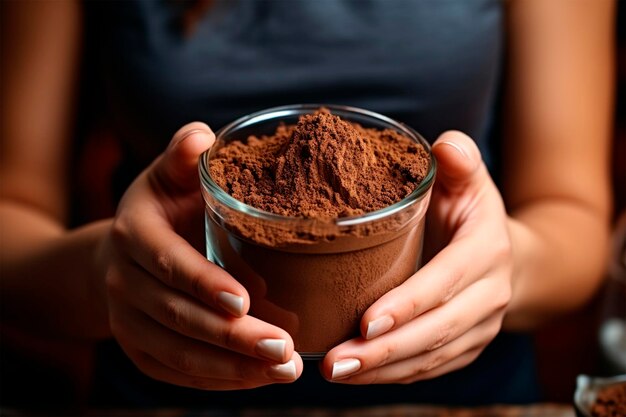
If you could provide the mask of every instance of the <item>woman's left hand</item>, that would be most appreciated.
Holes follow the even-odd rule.
[[[508,219],[500,193],[491,179],[474,142],[464,134],[453,130],[441,135],[432,148],[438,162],[438,171],[427,219],[425,251],[436,252],[432,259],[405,282],[383,296],[366,311],[361,322],[361,337],[350,340],[332,349],[326,356],[322,364],[322,371],[327,379],[347,384],[407,383],[436,377],[463,367],[474,361],[500,330],[506,309],[511,297],[513,266],[511,242],[507,224]]]

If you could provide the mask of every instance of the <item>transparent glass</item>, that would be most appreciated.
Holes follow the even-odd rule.
[[[427,142],[413,129],[382,115],[362,109],[334,105],[300,104],[267,109],[236,120],[218,131],[216,144],[200,158],[199,167],[205,210],[207,258],[221,266],[245,286],[251,297],[251,315],[283,328],[293,337],[296,350],[305,358],[320,358],[333,346],[359,334],[360,318],[367,308],[382,295],[407,279],[420,268],[424,230],[424,221],[436,172],[436,164]],[[254,208],[235,199],[217,185],[210,176],[209,163],[216,151],[232,140],[245,140],[249,136],[271,135],[280,124],[295,124],[301,115],[311,113],[323,106],[345,120],[358,123],[367,128],[394,129],[423,146],[430,156],[430,166],[426,177],[412,193],[400,201],[383,209],[356,216],[324,220],[281,216]]]
[[[608,274],[605,284],[602,302],[601,321],[599,330],[600,356],[602,368],[602,372],[608,375],[626,374],[626,211],[616,221],[613,237],[613,251],[608,270]]]

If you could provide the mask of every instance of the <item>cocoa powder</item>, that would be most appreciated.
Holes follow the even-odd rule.
[[[420,266],[425,213],[430,193],[426,192],[417,202],[389,215],[355,225],[339,226],[336,220],[385,208],[403,199],[417,188],[431,169],[429,153],[421,144],[394,130],[366,128],[335,116],[324,108],[301,117],[296,125],[280,125],[271,135],[247,137],[221,143],[208,162],[210,175],[217,185],[236,199],[261,210],[283,216],[277,221],[252,216],[243,211],[224,208],[215,200],[207,205],[207,255],[241,282],[250,294],[252,315],[281,327],[292,335],[296,349],[304,357],[318,357],[339,343],[359,334],[359,321],[364,312],[375,300],[410,277]],[[208,201],[212,200],[211,194],[204,194]]]
[[[280,126],[274,135],[262,137],[250,136],[245,142],[234,141],[218,150],[210,163],[210,173],[215,182],[236,199],[256,208],[280,215],[324,219],[358,215],[383,208],[399,201],[413,191],[425,177],[429,166],[429,156],[425,149],[405,136],[391,129],[381,130],[364,128],[358,124],[345,121],[323,108],[314,113],[302,116],[295,126]]]
[[[620,383],[622,384],[611,385],[600,390],[594,403],[591,408],[591,415],[594,417],[626,417],[626,383]]]

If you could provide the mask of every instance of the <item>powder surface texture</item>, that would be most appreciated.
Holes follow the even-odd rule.
[[[210,163],[210,175],[218,185],[236,199],[261,210],[285,216],[324,219],[358,215],[384,208],[397,202],[412,192],[426,176],[429,166],[429,156],[425,148],[392,129],[380,130],[365,127],[346,121],[322,108],[314,113],[301,116],[296,125],[282,125],[270,136],[250,136],[246,140],[230,142],[217,151]]]
[[[623,383],[615,385],[609,386],[599,391],[596,400],[591,409],[591,415],[594,417],[622,417],[626,416],[626,383]]]

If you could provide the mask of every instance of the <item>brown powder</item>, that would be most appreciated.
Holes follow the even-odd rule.
[[[619,384],[613,385],[604,388],[598,392],[597,397],[591,409],[591,415],[594,417],[626,417],[626,383]]]
[[[412,192],[427,175],[429,156],[425,149],[408,138],[391,129],[383,130],[371,129],[343,120],[323,108],[314,113],[302,116],[296,125],[280,126],[273,135],[261,137],[249,136],[245,142],[233,141],[218,150],[210,163],[210,173],[215,182],[236,199],[259,209],[284,216],[325,219],[357,215],[381,209],[397,202]]]
[[[234,198],[256,208],[287,217],[278,221],[265,219],[213,203],[215,210],[207,206],[207,243],[208,257],[224,268],[245,286],[251,297],[250,314],[284,329],[294,337],[295,348],[304,357],[318,357],[339,343],[359,334],[359,319],[374,301],[412,275],[420,265],[425,212],[430,194],[426,193],[414,203],[383,217],[352,225],[338,225],[335,219],[374,211],[398,202],[417,188],[430,168],[429,154],[423,146],[395,131],[371,129],[343,120],[323,108],[314,113],[301,116],[296,125],[281,125],[269,136],[253,136],[221,144],[209,160],[209,172],[214,181]]]
[[[366,309],[378,298],[404,281],[418,269],[421,259],[423,222],[417,219],[401,231],[388,235],[391,239],[381,244],[373,243],[370,237],[352,238],[352,241],[363,240],[371,245],[352,251],[332,251],[333,246],[327,243],[320,243],[314,246],[319,252],[288,251],[263,246],[244,240],[234,239],[227,230],[210,223],[211,233],[209,239],[211,258],[244,285],[250,295],[251,303],[251,315],[278,326],[287,331],[293,338],[296,350],[306,357],[317,356],[316,352],[325,352],[344,340],[357,336],[359,332],[359,321]]]

